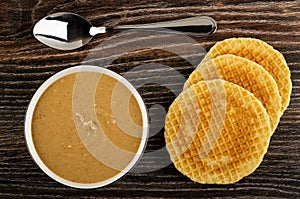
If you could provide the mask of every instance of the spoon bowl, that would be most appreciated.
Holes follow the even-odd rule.
[[[61,50],[72,50],[80,47],[88,43],[92,38],[89,32],[93,25],[80,16],[76,14],[70,13],[56,13],[45,17],[36,23],[33,29],[33,33],[36,39],[50,47]]]

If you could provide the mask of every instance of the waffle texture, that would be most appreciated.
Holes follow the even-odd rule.
[[[261,162],[267,149],[271,135],[271,129],[269,121],[269,117],[261,102],[251,93],[245,89],[235,84],[219,79],[215,80],[200,81],[182,92],[174,101],[170,107],[166,117],[165,128],[165,133],[164,133],[167,149],[176,168],[195,182],[213,184],[226,184],[233,183],[252,173],[257,168]]]
[[[276,82],[278,87],[279,92],[282,98],[282,112],[286,109],[289,104],[290,100],[292,85],[290,77],[290,71],[284,58],[283,55],[268,44],[258,39],[250,38],[230,38],[216,43],[210,50],[206,56],[203,60],[203,62],[221,55],[226,54],[231,54],[243,57],[248,59],[257,63],[266,69],[272,76]]]
[[[274,132],[279,122],[281,114],[281,97],[279,93],[277,85],[275,81],[271,75],[261,66],[245,58],[229,54],[225,54],[217,57],[213,59],[201,63],[199,67],[190,75],[183,88],[186,89],[191,85],[203,80],[222,79],[236,84],[244,88],[254,94],[257,99],[261,101],[268,114],[270,117],[270,124],[273,132]]]

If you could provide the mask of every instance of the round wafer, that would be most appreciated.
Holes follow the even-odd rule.
[[[258,39],[250,38],[231,38],[218,42],[211,48],[203,61],[214,58],[220,55],[227,54],[231,54],[243,57],[255,62],[259,64],[265,68],[272,76],[276,82],[278,87],[279,92],[282,98],[282,112],[286,109],[289,104],[292,85],[290,77],[290,71],[284,58],[282,54],[271,46],[265,42]]]
[[[195,182],[203,183],[226,184],[233,183],[252,173],[260,164],[267,149],[271,135],[271,130],[269,122],[269,116],[260,101],[251,93],[245,89],[235,84],[219,79],[198,82],[182,92],[174,101],[170,107],[166,117],[165,128],[165,133],[164,133],[167,149],[176,168]]]
[[[261,101],[266,110],[270,117],[270,123],[273,133],[276,128],[279,122],[281,114],[281,99],[276,82],[270,74],[261,66],[245,58],[228,54],[224,54],[226,55],[221,55],[213,59],[201,63],[199,67],[193,71],[193,72],[189,77],[184,86],[184,89],[188,88],[191,85],[203,80],[219,79],[223,79],[230,82],[234,83],[244,88],[253,93],[255,97]]]

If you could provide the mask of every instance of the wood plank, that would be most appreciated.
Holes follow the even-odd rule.
[[[200,198],[215,197],[226,198],[230,197],[249,198],[300,198],[300,95],[300,62],[299,58],[300,30],[300,1],[282,1],[278,0],[256,1],[225,0],[213,1],[195,1],[191,0],[177,1],[123,0],[118,2],[109,0],[84,0],[76,1],[50,0],[33,0],[31,1],[18,1],[0,2],[1,9],[0,14],[0,198],[18,198],[22,197],[41,198],[72,197],[115,197],[119,198],[136,197],[189,197]],[[194,183],[180,173],[171,165],[153,172],[138,174],[130,173],[120,180],[108,186],[99,189],[82,191],[64,186],[51,179],[38,168],[31,158],[26,146],[24,135],[24,118],[28,104],[35,91],[44,81],[57,72],[69,67],[85,63],[102,63],[103,59],[116,58],[109,68],[122,75],[130,73],[136,78],[128,79],[134,83],[142,82],[145,72],[150,77],[154,75],[162,82],[167,77],[173,80],[177,77],[171,75],[169,70],[161,69],[160,75],[153,69],[131,72],[131,69],[141,65],[152,63],[163,64],[175,70],[185,78],[191,73],[194,67],[184,59],[176,54],[161,50],[161,46],[170,47],[170,43],[153,46],[156,50],[142,49],[137,49],[124,55],[116,48],[112,48],[111,57],[99,58],[99,50],[97,46],[114,35],[103,35],[97,36],[85,47],[72,51],[58,51],[47,47],[35,40],[32,35],[33,24],[46,15],[61,11],[68,11],[80,14],[97,26],[107,25],[143,23],[183,18],[189,16],[205,15],[215,18],[218,23],[218,31],[213,36],[205,37],[191,37],[207,50],[218,41],[231,37],[254,37],[264,40],[280,51],[285,57],[290,68],[293,85],[293,92],[291,98],[291,104],[283,116],[277,129],[272,138],[268,152],[259,168],[251,175],[232,185],[205,185]],[[175,94],[167,88],[157,84],[143,85],[139,90],[148,108],[158,103],[166,110],[175,98]],[[164,146],[163,128],[158,133],[149,139],[146,152],[154,151]],[[155,166],[154,161],[161,160],[159,156],[147,159],[136,166],[140,168]],[[161,121],[150,114],[153,119],[150,127],[155,130],[159,129],[162,125]],[[168,84],[180,91],[183,83],[177,82]],[[136,42],[145,38],[132,38],[132,42]],[[183,52],[189,53],[182,43]],[[191,52],[187,57],[196,57]],[[122,46],[122,40],[116,46]]]

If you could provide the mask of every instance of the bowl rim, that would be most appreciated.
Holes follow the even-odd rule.
[[[58,72],[49,78],[37,89],[32,98],[27,109],[25,120],[24,131],[27,147],[29,151],[32,158],[39,167],[50,177],[56,181],[60,183],[74,188],[87,189],[99,188],[112,183],[123,177],[126,174],[135,166],[142,155],[146,147],[149,130],[148,125],[148,120],[147,109],[142,98],[138,92],[130,82],[120,75],[108,69],[102,67],[90,65],[80,65],[71,67]],[[140,144],[138,150],[136,154],[130,163],[121,171],[116,175],[110,178],[100,182],[94,183],[79,183],[68,180],[61,177],[56,174],[46,166],[39,156],[33,143],[31,127],[32,125],[32,117],[36,106],[40,98],[50,85],[51,85],[56,81],[63,77],[78,72],[95,72],[107,75],[117,80],[123,84],[133,95],[137,101],[139,105],[141,111],[143,123],[143,130]]]

